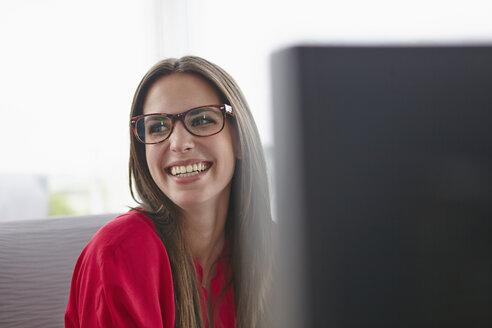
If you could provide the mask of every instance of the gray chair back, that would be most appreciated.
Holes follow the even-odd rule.
[[[0,222],[0,328],[16,327],[28,328],[33,327],[63,327],[72,274],[77,259],[83,248],[98,229],[108,221],[117,216],[117,214],[64,217],[25,221],[11,222]]]

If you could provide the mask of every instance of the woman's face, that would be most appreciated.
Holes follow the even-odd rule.
[[[226,120],[224,128],[220,133],[205,137],[198,137],[191,134],[186,130],[181,121],[176,121],[174,128],[168,139],[158,144],[146,145],[146,158],[151,175],[157,185],[175,204],[184,209],[202,204],[222,202],[227,203],[230,193],[230,184],[235,166],[235,148],[232,128]],[[144,114],[157,113],[177,114],[196,107],[221,103],[221,99],[213,87],[203,79],[195,75],[184,73],[175,73],[163,77],[156,81],[149,90],[145,100],[143,110]],[[188,169],[190,165],[196,171],[204,170],[197,174],[181,176],[175,173],[184,167]]]

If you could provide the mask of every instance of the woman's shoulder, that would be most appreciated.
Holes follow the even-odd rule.
[[[83,327],[110,326],[126,327],[130,321],[137,327],[150,326],[154,327],[162,326],[164,322],[170,322],[170,326],[174,326],[174,308],[172,272],[168,256],[164,245],[157,235],[152,221],[143,214],[137,211],[131,211],[113,219],[102,227],[89,242],[80,255],[75,267],[72,279],[70,296],[65,319],[69,326]],[[164,314],[170,314],[169,319],[164,319]]]
[[[127,213],[121,215],[115,218],[104,225],[99,230],[92,238],[86,246],[85,253],[97,253],[98,257],[109,253],[113,253],[120,250],[124,250],[127,255],[133,253],[141,254],[145,251],[152,253],[153,249],[159,253],[164,249],[164,245],[157,235],[153,222],[140,211],[132,210]]]
[[[132,210],[128,212],[120,215],[103,225],[94,237],[98,237],[106,240],[107,239],[117,242],[132,236],[135,236],[136,233],[155,234],[155,230],[152,220],[139,211],[135,210]]]

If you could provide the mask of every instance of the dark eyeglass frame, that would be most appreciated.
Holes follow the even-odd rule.
[[[220,133],[224,128],[227,115],[234,116],[234,114],[231,106],[227,104],[215,104],[213,105],[206,105],[192,108],[181,113],[176,114],[156,113],[152,113],[141,115],[135,116],[130,119],[130,125],[133,131],[134,135],[139,142],[146,144],[157,144],[162,142],[168,139],[172,133],[174,129],[176,121],[181,121],[186,130],[191,134],[195,136],[202,137],[206,137],[214,135]],[[210,107],[218,109],[222,111],[224,119],[222,123],[222,127],[217,132],[207,135],[198,135],[189,130],[185,123],[184,119],[187,114],[191,111],[203,108],[210,108]],[[146,142],[140,139],[137,130],[137,122],[141,119],[149,116],[159,116],[166,117],[171,119],[172,125],[169,133],[167,137],[161,141],[155,142]]]

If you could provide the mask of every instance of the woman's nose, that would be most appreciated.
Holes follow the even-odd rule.
[[[177,121],[169,138],[170,146],[171,151],[176,152],[186,152],[190,150],[194,147],[194,136],[188,132],[181,121]]]

